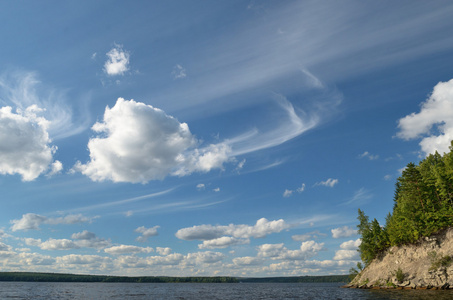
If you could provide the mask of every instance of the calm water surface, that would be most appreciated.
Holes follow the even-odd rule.
[[[329,299],[404,299],[438,299],[442,300],[453,299],[453,291],[391,290],[375,290],[341,289],[338,283],[259,283],[225,284],[161,283],[59,283],[13,282],[0,282],[0,299],[125,299],[217,299]]]

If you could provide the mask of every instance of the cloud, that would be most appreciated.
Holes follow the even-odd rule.
[[[281,125],[272,130],[261,133],[256,129],[251,130],[234,138],[225,141],[226,144],[231,147],[233,156],[241,155],[277,146],[282,144],[292,139],[317,126],[320,120],[318,115],[316,114],[309,115],[303,111],[298,110],[298,114],[292,103],[283,96],[279,94],[275,94],[275,100],[278,105],[285,113],[285,118],[281,121]]]
[[[145,242],[147,241],[149,237],[156,236],[158,235],[157,229],[161,227],[160,226],[156,226],[149,228],[147,228],[143,226],[137,228],[133,231],[143,234],[136,239],[136,240],[140,242]]]
[[[204,190],[205,188],[205,184],[199,183],[201,184],[197,184],[196,188],[199,190]]]
[[[249,244],[251,240],[247,239],[243,239],[226,236],[218,238],[209,240],[205,240],[202,244],[198,245],[199,250],[200,249],[206,249],[225,248],[237,245]]]
[[[283,197],[288,197],[292,196],[292,195],[294,192],[294,190],[285,189],[284,194],[283,192]],[[306,186],[305,183],[302,183],[301,187],[300,187],[295,190],[299,193],[302,193],[305,189]]]
[[[315,184],[315,186],[322,186],[331,187],[331,188],[335,186],[335,185],[339,183],[339,180],[337,179],[330,178],[325,181],[322,181]]]
[[[357,230],[347,226],[343,226],[343,227],[336,228],[331,230],[332,236],[334,238],[340,238],[349,237],[357,234]]]
[[[59,139],[78,134],[83,131],[89,126],[90,114],[88,110],[89,95],[83,95],[83,98],[72,102],[67,99],[66,92],[45,85],[39,81],[38,76],[35,72],[18,71],[6,73],[0,75],[0,103],[4,103],[6,107],[11,107],[15,109],[17,114],[25,118],[33,124],[37,123],[35,130],[36,138],[44,139],[47,134],[50,144],[50,139]],[[43,129],[45,133],[38,132]],[[78,104],[76,107],[74,103]]]
[[[52,163],[50,172],[46,175],[49,176],[49,177],[57,174],[62,172],[63,166],[61,162],[59,161],[54,161],[56,162]]]
[[[57,263],[61,265],[63,267],[67,265],[89,265],[91,269],[92,268],[98,268],[105,264],[109,264],[113,261],[109,257],[105,257],[97,255],[83,255],[71,254],[69,255],[62,256],[56,258]]]
[[[77,233],[72,234],[71,238],[76,240],[75,242],[77,246],[82,247],[99,249],[104,248],[110,246],[110,241],[97,237],[94,233],[84,230],[83,232]]]
[[[87,223],[92,221],[92,218],[84,217],[83,215],[79,214],[72,215],[68,215],[64,217],[53,218],[49,218],[44,216],[32,213],[28,213],[23,215],[21,219],[16,219],[9,222],[14,225],[11,228],[12,231],[25,230],[38,230],[41,224],[49,224],[53,225],[64,224]]]
[[[172,265],[179,265],[184,258],[185,257],[181,254],[177,253],[173,253],[166,256],[150,256],[146,258],[146,262],[150,265],[152,266],[159,265],[165,265],[163,266]]]
[[[298,241],[302,242],[313,239],[317,239],[320,235],[321,236],[323,237],[327,235],[318,231],[314,231],[309,233],[300,235],[293,235],[292,238],[294,241]]]
[[[129,70],[129,59],[130,55],[128,51],[123,50],[122,45],[115,45],[115,47],[113,48],[106,54],[108,58],[104,65],[104,71],[108,76],[122,75]]]
[[[220,188],[218,187],[216,188],[214,188],[213,191],[216,192],[220,192]]]
[[[284,244],[282,243],[278,244],[265,244],[258,246],[258,256],[265,257],[278,257],[283,249],[285,249]]]
[[[359,260],[359,253],[357,250],[361,243],[361,239],[356,239],[358,240],[352,240],[345,242],[343,242],[340,246],[341,250],[337,250],[335,253],[334,260]]]
[[[180,65],[178,64],[174,66],[172,73],[174,79],[181,79],[186,77],[187,76],[186,71],[187,70]]]
[[[21,175],[23,181],[31,181],[37,178],[41,174],[47,171],[53,162],[53,155],[58,148],[50,146],[51,140],[48,133],[49,122],[45,118],[37,116],[42,110],[35,105],[27,107],[24,111],[19,109],[14,113],[11,107],[8,106],[0,108],[0,174],[8,174],[10,175],[17,174]]]
[[[379,158],[379,155],[373,155],[368,152],[368,151],[366,151],[360,155],[359,156],[360,160],[362,158],[368,158],[370,160],[375,160]]]
[[[356,250],[337,250],[333,259],[336,260],[360,260],[360,256],[358,251]]]
[[[172,250],[170,249],[172,248],[166,247],[156,247],[156,252],[161,255],[166,256],[170,254]]]
[[[294,190],[290,190],[286,189],[285,190],[283,194],[283,197],[290,197],[292,195],[293,191]]]
[[[151,180],[161,179],[170,174],[180,176],[188,175],[195,171],[206,172],[216,168],[222,168],[223,163],[229,159],[230,148],[225,144],[210,145],[204,148],[194,148],[197,144],[197,140],[193,137],[186,123],[181,123],[161,110],[140,102],[130,101],[119,98],[113,108],[106,107],[103,122],[96,122],[92,128],[100,136],[90,139],[88,146],[90,153],[90,161],[86,164],[77,163],[74,168],[96,181],[110,180],[117,182],[145,183]]]
[[[283,243],[279,244],[266,244],[258,246],[258,257],[269,257],[275,260],[291,260],[289,261],[298,260],[305,260],[316,255],[320,251],[324,249],[324,243],[317,243],[314,241],[306,241],[301,243],[300,249],[296,250],[290,250],[285,247]]]
[[[361,244],[361,240],[360,238],[355,240],[350,240],[342,243],[340,246],[341,249],[348,250],[357,250],[358,248]]]
[[[56,239],[50,238],[50,239],[38,245],[41,249],[46,250],[67,250],[80,248],[74,241],[66,239]]]
[[[205,240],[203,241],[213,240],[227,236],[235,238],[246,239],[253,237],[254,238],[262,238],[269,234],[281,232],[283,230],[290,228],[290,225],[286,223],[283,219],[271,221],[261,217],[254,226],[244,225],[239,225],[231,224],[227,226],[200,225],[181,229],[176,232],[176,237],[183,240]]]
[[[188,263],[203,264],[210,264],[219,262],[223,260],[225,256],[223,253],[218,252],[206,251],[207,252],[203,252],[189,253],[186,257],[186,259]]]
[[[1,242],[0,243],[0,251],[9,251],[13,248],[12,247]]]
[[[243,168],[246,162],[246,159],[242,159],[237,165],[236,169],[234,169],[238,172]]]
[[[154,251],[153,248],[149,247],[141,247],[130,245],[121,245],[117,246],[113,246],[109,248],[104,249],[104,252],[114,255],[121,255],[129,253],[149,253]]]
[[[296,191],[299,193],[303,192],[305,189],[305,185],[306,187],[305,183],[302,183],[301,187],[299,187]]]
[[[233,263],[238,266],[255,266],[262,265],[264,261],[264,259],[256,257],[238,257],[233,259]]]
[[[453,78],[447,82],[440,82],[434,87],[433,91],[427,100],[423,102],[419,113],[413,113],[402,118],[398,122],[398,126],[399,130],[396,136],[402,139],[408,140],[421,138],[420,146],[422,151],[428,154],[433,153],[437,151],[442,154],[449,151],[449,147],[453,138]]]
[[[364,188],[361,188],[355,192],[351,200],[348,201],[342,204],[348,205],[353,204],[361,204],[365,203],[374,196],[369,192],[369,191]]]

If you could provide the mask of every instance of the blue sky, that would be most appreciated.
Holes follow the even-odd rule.
[[[345,274],[358,261],[357,208],[382,222],[393,205],[394,183],[408,162],[417,162],[433,151],[446,152],[453,137],[453,39],[453,4],[449,1],[11,1],[0,1],[1,36],[0,59],[0,270],[128,275],[279,276]]]

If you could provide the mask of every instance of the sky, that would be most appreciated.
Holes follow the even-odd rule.
[[[346,274],[359,260],[360,239],[356,232],[358,208],[383,224],[393,205],[394,184],[408,162],[417,163],[432,152],[446,153],[453,138],[453,3],[449,1],[198,1],[12,1],[0,0],[1,38],[0,63],[0,270],[134,276],[236,276],[253,277]]]

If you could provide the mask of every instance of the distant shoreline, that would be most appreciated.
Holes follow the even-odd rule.
[[[305,276],[291,277],[274,277],[252,278],[223,276],[203,277],[194,276],[184,277],[158,276],[139,276],[135,277],[121,276],[95,275],[68,274],[62,273],[18,272],[0,272],[0,281],[7,282],[97,282],[138,283],[268,283],[272,282],[279,283],[309,283],[322,282],[343,283],[348,282],[348,275]]]

